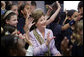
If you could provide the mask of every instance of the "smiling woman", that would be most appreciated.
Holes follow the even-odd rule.
[[[28,34],[30,35],[30,39],[32,42],[32,44],[34,48],[34,56],[53,56],[51,55],[57,56],[61,56],[60,52],[56,49],[55,44],[54,38],[56,37],[53,37],[53,34],[51,30],[46,28],[47,22],[49,20],[46,19],[44,14],[42,10],[41,9],[37,9],[33,11],[31,15],[32,18],[34,18],[35,26],[38,27],[34,29]],[[51,16],[52,18],[50,19],[54,19],[54,16],[55,18],[57,13],[56,12]]]

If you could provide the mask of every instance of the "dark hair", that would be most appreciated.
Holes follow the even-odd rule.
[[[31,5],[33,6],[37,6],[35,1],[31,1]]]
[[[11,10],[12,6],[17,5],[15,4],[11,4],[7,6],[6,10]]]
[[[6,10],[10,9],[9,8],[9,5],[13,4],[11,3],[10,2],[10,1],[6,1]],[[12,2],[13,1],[11,1],[11,2]]]
[[[11,16],[13,16],[17,14],[13,12],[10,12],[9,14],[7,14],[8,11],[5,12],[5,13],[1,16],[1,26],[4,27],[4,25],[6,25],[6,20],[10,20]],[[7,14],[7,15],[6,14]],[[5,15],[6,15],[6,16]]]
[[[10,55],[10,50],[17,50],[18,48],[18,40],[19,38],[13,35],[7,35],[2,37],[1,38],[1,55],[5,55],[10,56],[11,54]]]
[[[5,25],[4,28],[4,32],[8,32],[7,31],[11,34],[17,29],[15,26],[9,25]]]
[[[3,30],[1,34],[1,36],[4,36],[7,32],[8,34],[6,35],[11,35],[17,28],[15,26],[9,25],[5,25],[3,28]]]
[[[75,10],[69,10],[67,14],[68,17],[71,17],[74,13],[75,12],[77,11]]]
[[[23,15],[21,11],[22,10],[24,10],[25,6],[30,4],[27,3],[25,3],[21,5],[18,11],[19,13],[19,17],[23,17]]]
[[[56,2],[55,2],[50,6],[52,7],[54,11],[56,11],[58,7]]]
[[[81,9],[79,8],[83,7],[83,1],[80,1],[78,5],[78,9]]]

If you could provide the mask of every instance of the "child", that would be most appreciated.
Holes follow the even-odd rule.
[[[2,24],[1,22],[2,27],[3,27],[7,24],[17,27],[17,22],[18,24],[17,17],[17,16],[13,11],[9,10],[10,11],[6,11],[1,17],[2,19],[1,20]]]
[[[25,56],[26,52],[25,47],[24,49],[24,44],[23,40],[18,37],[17,37],[13,35],[7,35],[2,37],[1,38],[1,55],[12,56]]]

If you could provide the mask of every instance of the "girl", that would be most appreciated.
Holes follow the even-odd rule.
[[[5,29],[5,32],[7,32],[7,35],[12,34],[17,35],[17,33],[20,38],[25,38],[25,42],[26,40],[27,42],[30,46],[30,42],[27,36],[26,37],[26,33],[25,35],[23,35],[19,32],[18,32],[16,28],[17,28],[17,23],[18,23],[17,19],[17,15],[12,11],[7,11],[4,15],[2,21],[3,19],[3,25],[1,22],[2,25]],[[28,31],[27,33],[28,36]],[[4,26],[5,24],[5,27]],[[14,28],[14,29],[13,30],[13,28]],[[12,31],[11,32],[11,30],[12,30]],[[28,52],[27,51],[27,53],[28,53]]]
[[[27,16],[27,12],[30,16],[31,11],[30,13],[30,5],[28,4],[22,4],[19,10],[19,17],[17,27],[17,28],[23,35],[25,33],[24,29]]]
[[[16,13],[18,17],[18,6],[15,4],[11,4],[7,6],[8,9],[6,10],[11,10],[15,13]]]
[[[26,52],[25,47],[24,49],[24,44],[23,40],[18,37],[17,37],[14,35],[6,35],[2,37],[1,38],[1,55],[12,56],[25,56]]]
[[[2,24],[1,22],[2,27],[7,24],[17,27],[17,22],[18,24],[17,17],[17,16],[13,11],[9,10],[10,11],[7,11],[4,13],[5,14],[1,16],[2,20],[1,19]]]
[[[78,22],[76,22],[74,31],[73,32],[72,36],[71,41],[73,45],[72,52],[72,56],[78,55],[76,56],[83,56],[83,20],[82,20]]]

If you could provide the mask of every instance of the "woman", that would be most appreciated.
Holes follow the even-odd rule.
[[[33,19],[34,17],[34,21],[35,23],[36,29],[33,30],[29,33],[30,39],[32,42],[32,43],[34,50],[34,56],[48,56],[52,54],[52,55],[57,56],[61,56],[60,52],[57,50],[54,44],[55,44],[55,40],[54,42],[53,37],[54,39],[52,31],[46,28],[47,23],[48,25],[47,20],[44,15],[42,10],[38,9],[37,9],[32,13],[31,17],[32,16]],[[56,17],[56,12],[51,16],[54,18]]]
[[[79,56],[83,56],[83,20],[82,20],[78,22],[76,22],[74,31],[73,32],[71,39],[71,41],[73,45],[72,52],[72,56],[76,56],[75,55]]]
[[[22,34],[25,34],[25,30],[24,29],[27,16],[27,12],[30,16],[31,11],[30,13],[30,5],[28,4],[22,4],[19,9],[19,17],[18,21],[17,28]]]
[[[16,13],[18,17],[18,6],[15,4],[11,4],[7,6],[8,9],[6,10],[11,10],[15,13]]]
[[[69,10],[67,14],[68,19],[65,21],[65,24],[69,23],[69,22],[78,16],[78,12],[75,10]],[[74,25],[71,26],[71,27],[66,30],[65,31],[65,37],[66,35],[68,39],[71,40],[70,37],[72,35],[74,27]]]

